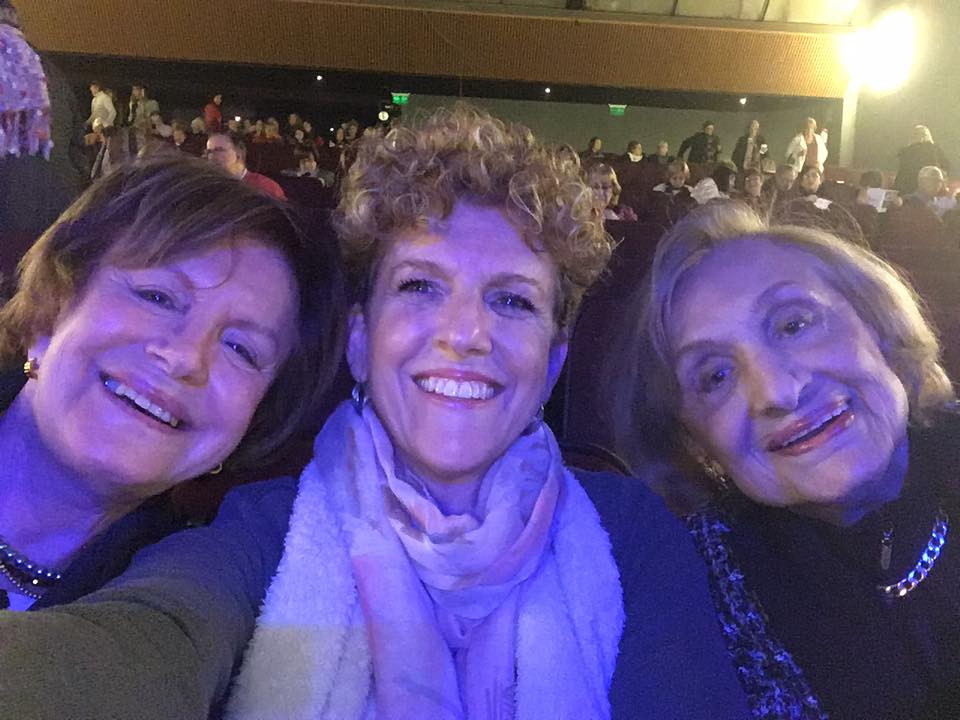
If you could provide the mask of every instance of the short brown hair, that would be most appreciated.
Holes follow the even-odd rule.
[[[555,319],[560,328],[570,325],[585,291],[603,271],[612,251],[612,241],[592,207],[592,192],[580,177],[579,168],[555,149],[539,144],[525,126],[505,123],[463,102],[451,109],[440,109],[416,123],[403,124],[389,131],[368,131],[359,143],[357,157],[341,186],[341,199],[334,216],[344,256],[355,277],[358,301],[365,301],[388,241],[398,232],[426,226],[430,218],[445,219],[459,200],[503,209],[531,249],[545,250],[556,264],[560,280]]]
[[[259,468],[268,464],[317,404],[336,371],[342,349],[344,305],[342,280],[335,256],[323,249],[333,243],[309,240],[286,205],[251,188],[209,162],[177,155],[152,157],[114,171],[85,191],[34,244],[20,263],[18,290],[0,312],[0,357],[8,363],[20,360],[35,337],[52,333],[60,312],[79,294],[99,267],[108,264],[124,267],[152,266],[248,237],[280,250],[288,261],[299,290],[297,341],[256,411],[248,431],[224,465],[235,471]]]

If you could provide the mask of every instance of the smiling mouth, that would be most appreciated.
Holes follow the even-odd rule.
[[[452,399],[479,400],[488,400],[496,394],[497,390],[493,385],[485,382],[474,380],[459,381],[454,379],[429,376],[415,378],[415,382],[420,389],[428,393]]]
[[[131,407],[147,417],[165,426],[176,429],[181,425],[182,421],[167,410],[151,401],[128,386],[104,373],[101,373],[101,380],[105,388],[121,400],[127,403]]]
[[[819,446],[849,426],[854,421],[854,414],[847,399],[811,423],[805,423],[793,434],[782,441],[778,440],[771,442],[768,446],[768,451],[792,455],[802,454]]]

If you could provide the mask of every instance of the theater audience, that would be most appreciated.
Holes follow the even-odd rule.
[[[628,143],[626,151],[622,159],[623,162],[628,163],[640,163],[644,158],[642,142],[635,140],[633,140]]]
[[[769,211],[769,206],[768,199],[763,192],[763,174],[756,168],[747,169],[743,174],[743,189],[738,199],[748,205],[755,213],[762,218],[766,217]]]
[[[689,526],[711,573],[718,615],[755,717],[832,718],[949,718],[960,708],[960,626],[957,622],[960,555],[951,551],[947,525],[960,515],[960,490],[956,470],[960,457],[960,420],[952,407],[953,389],[938,360],[939,344],[913,291],[891,267],[866,250],[819,231],[796,227],[766,227],[749,211],[713,206],[692,213],[660,243],[643,296],[641,330],[635,341],[637,396],[625,391],[624,375],[618,376],[614,396],[636,401],[656,429],[651,456],[671,460],[681,469],[673,488],[687,492]]]
[[[949,171],[950,167],[948,160],[940,147],[934,143],[930,130],[925,125],[918,125],[913,128],[910,138],[910,145],[901,149],[898,153],[898,169],[893,188],[897,190],[903,195],[908,195],[916,191],[918,174],[922,168],[929,166],[936,166],[945,172]]]
[[[311,149],[297,148],[294,153],[294,157],[298,165],[297,169],[286,170],[282,174],[294,177],[306,177],[315,179],[325,187],[333,187],[334,181],[334,174],[328,170],[323,169],[318,166],[316,152]]]
[[[204,108],[203,121],[205,131],[209,134],[221,132],[223,128],[222,113],[221,108],[223,100],[223,94],[218,92],[213,95],[210,102],[208,102]]]
[[[315,459],[302,476],[235,490],[212,527],[181,534],[141,555],[120,583],[54,614],[0,615],[0,702],[18,717],[45,716],[67,698],[79,717],[204,718],[240,671],[226,713],[231,718],[301,717],[362,718],[596,718],[744,718],[746,708],[719,637],[696,554],[675,520],[636,479],[568,470],[539,410],[562,368],[568,335],[581,295],[602,272],[612,248],[576,167],[535,142],[526,128],[508,126],[470,108],[458,107],[384,135],[367,134],[343,187],[335,222],[356,283],[347,352],[356,391],[326,422],[315,444]],[[74,653],[90,656],[91,638],[109,651],[78,667]],[[59,651],[52,661],[43,648],[55,643]]]
[[[0,311],[1,406],[0,445],[5,451],[0,480],[0,606],[20,610],[72,601],[121,573],[137,549],[185,526],[165,498],[149,501],[184,481],[226,467],[233,472],[251,472],[280,451],[317,394],[325,388],[336,362],[336,295],[328,285],[336,268],[319,266],[316,255],[281,206],[237,185],[227,175],[200,162],[175,158],[144,161],[110,174],[83,194],[25,255],[17,294]]]
[[[687,184],[690,174],[688,164],[680,158],[666,166],[666,181],[654,186],[650,195],[650,203],[649,212],[651,219],[667,228],[678,220],[688,211],[698,204],[692,195],[693,188]]]
[[[677,159],[684,159],[684,153],[688,153],[686,160],[692,164],[715,163],[722,148],[718,137],[715,133],[715,124],[711,121],[705,121],[702,130],[683,140],[677,154]]]
[[[608,165],[601,163],[594,163],[586,171],[586,183],[592,190],[594,211],[605,220],[637,221],[637,215],[631,207],[620,203],[622,188],[619,183],[615,170]]]
[[[816,167],[822,174],[824,164],[828,155],[826,129],[818,133],[816,119],[807,117],[800,131],[791,141],[788,145],[786,153],[786,161],[799,175],[805,167]]]
[[[240,139],[223,133],[214,133],[207,139],[205,156],[210,161],[226,170],[246,184],[276,199],[285,199],[285,195],[281,187],[273,180],[264,175],[248,170],[246,166],[246,147]]]

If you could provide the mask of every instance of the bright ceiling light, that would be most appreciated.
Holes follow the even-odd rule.
[[[551,93],[551,89],[550,87],[546,87],[544,90],[544,91],[546,94],[550,94]]]
[[[739,102],[742,106],[747,104],[747,98],[745,97],[741,97],[739,100]]]
[[[844,60],[853,81],[879,93],[888,93],[902,86],[908,79],[913,61],[916,30],[913,17],[909,10],[897,9],[883,14],[873,25],[847,36],[843,47]]]

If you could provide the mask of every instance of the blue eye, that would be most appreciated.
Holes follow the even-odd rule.
[[[177,305],[173,298],[167,293],[161,290],[148,288],[134,290],[138,297],[147,302],[168,309],[176,309]]]

